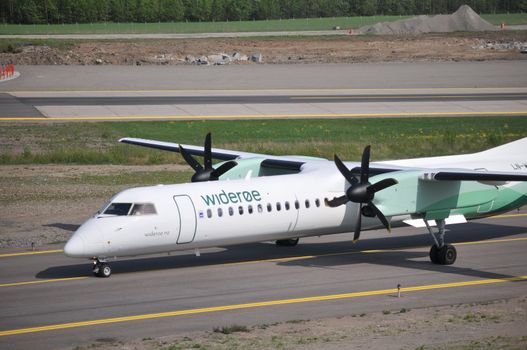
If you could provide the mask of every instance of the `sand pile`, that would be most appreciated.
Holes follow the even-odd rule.
[[[490,31],[498,29],[495,26],[483,19],[467,5],[462,5],[456,12],[450,15],[444,15],[428,16],[422,15],[410,19],[391,22],[378,23],[373,25],[361,27],[359,30],[361,34],[381,34],[412,35],[424,33],[464,31]]]

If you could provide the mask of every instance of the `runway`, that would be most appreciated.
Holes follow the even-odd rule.
[[[526,61],[507,62],[419,63],[307,65],[247,65],[216,67],[176,66],[152,66],[20,67],[22,77],[0,86],[0,121],[51,121],[114,120],[177,120],[222,119],[398,117],[411,116],[450,116],[527,115]]]
[[[25,252],[1,251],[0,258],[3,267],[0,271],[0,347],[12,349],[42,348],[49,349],[94,343],[99,339],[127,340],[181,333],[234,324],[253,325],[301,319],[341,316],[367,312],[484,301],[525,295],[527,291],[527,261],[524,256],[527,245],[527,210],[498,217],[479,220],[466,224],[449,226],[447,240],[455,244],[458,251],[458,260],[454,266],[432,265],[427,258],[431,238],[420,229],[400,228],[389,234],[383,231],[365,232],[363,240],[353,246],[350,234],[303,239],[297,247],[287,248],[265,243],[204,250],[199,258],[190,252],[120,260],[112,263],[114,274],[108,280],[91,277],[90,262],[65,257],[56,246],[46,247],[55,251]],[[397,298],[396,287],[399,283],[402,288],[401,298]]]

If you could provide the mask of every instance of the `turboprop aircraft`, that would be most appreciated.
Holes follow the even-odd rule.
[[[121,257],[194,249],[198,256],[200,248],[275,240],[277,245],[295,246],[302,237],[354,232],[353,241],[358,240],[362,230],[407,225],[426,228],[433,238],[430,254],[431,262],[437,264],[453,264],[457,256],[455,247],[445,243],[445,226],[512,210],[527,203],[527,138],[474,154],[374,162],[370,164],[370,145],[365,148],[360,162],[343,162],[336,154],[333,160],[300,156],[275,156],[212,148],[210,132],[206,137],[204,147],[135,138],[123,138],[119,142],[180,153],[195,172],[190,183],[131,188],[117,194],[74,233],[64,248],[65,255],[93,259],[93,273],[100,277],[109,277],[111,273],[110,260]],[[204,156],[203,166],[193,156]],[[221,161],[213,166],[213,159]]]

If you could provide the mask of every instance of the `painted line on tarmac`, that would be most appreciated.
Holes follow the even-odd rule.
[[[0,337],[12,335],[67,329],[117,323],[173,317],[227,311],[257,308],[294,304],[349,299],[360,297],[383,295],[389,295],[399,292],[395,287],[390,289],[375,290],[338,294],[324,295],[309,297],[273,300],[249,303],[227,305],[199,308],[173,311],[158,313],[144,314],[120,317],[84,321],[16,329],[0,331]],[[400,288],[400,292],[407,293],[432,290],[465,287],[527,281],[527,276],[509,277],[508,278],[475,280],[439,284],[421,285]]]
[[[192,93],[219,92],[223,94],[227,94],[240,92],[244,93],[251,92],[270,92],[274,93],[279,92],[335,92],[386,91],[468,91],[483,91],[488,90],[497,91],[525,91],[525,87],[482,87],[478,88],[470,87],[444,88],[428,88],[417,87],[413,88],[341,88],[301,89],[288,88],[268,89],[156,89],[134,90],[13,90],[4,92],[11,94],[47,94],[64,93],[68,94],[81,93],[155,93]]]
[[[405,99],[409,100],[414,99],[428,99],[433,100],[449,98],[450,99],[482,98],[489,97],[493,97],[497,96],[505,98],[521,97],[523,98],[525,96],[513,95],[505,95],[507,94],[500,95],[496,94],[492,95],[482,95],[466,94],[464,95],[428,95],[424,96],[418,95],[399,95],[385,96],[387,95],[379,96],[363,96],[359,95],[351,96],[309,96],[289,97],[290,100],[352,100],[380,100],[387,99],[385,100],[398,99]]]
[[[56,282],[69,281],[86,279],[89,277],[72,277],[70,278],[63,278],[44,280],[31,281],[21,282],[16,282],[12,283],[0,284],[0,287],[7,287],[25,285],[36,284],[51,283]]]
[[[62,248],[57,250],[48,250],[38,251],[20,252],[10,253],[0,254],[0,258],[9,257],[21,256],[36,255],[44,254],[59,253],[63,252]]]
[[[490,219],[510,218],[515,217],[523,217],[527,216],[527,213],[523,214],[505,214],[499,215],[488,217]]]
[[[341,118],[358,118],[381,117],[391,118],[410,117],[431,117],[448,116],[452,117],[475,116],[527,116],[527,111],[500,111],[484,112],[473,111],[469,112],[419,112],[397,113],[348,113],[344,114],[332,113],[304,114],[277,114],[255,115],[213,115],[191,116],[161,116],[157,115],[143,116],[97,116],[75,117],[12,117],[0,118],[0,121],[47,121],[51,122],[56,121],[100,121],[123,120],[222,120],[245,119],[307,119],[311,118],[315,119],[332,118],[336,119]]]
[[[474,245],[485,244],[502,243],[506,243],[522,241],[526,241],[527,237],[523,237],[519,238],[501,239],[490,240],[476,241],[472,242],[468,242],[452,243],[452,245],[457,246]]]
[[[345,255],[364,254],[383,253],[409,249],[417,249],[426,248],[429,246],[421,246],[419,247],[404,247],[385,249],[377,249],[354,251],[339,252],[314,255],[295,256],[289,257],[267,259],[253,260],[238,262],[228,263],[213,265],[204,265],[207,266],[232,266],[256,263],[273,262],[286,262],[319,258],[340,256]],[[470,242],[450,243],[455,246],[463,246],[483,244],[510,243],[509,242],[527,241],[527,237],[521,237],[519,238],[488,240]]]
[[[377,249],[354,251],[339,252],[314,255],[310,255],[296,256],[276,258],[252,260],[228,263],[225,263],[202,265],[183,266],[178,269],[200,267],[223,267],[243,265],[273,262],[286,262],[331,257],[347,255],[384,253],[407,249],[413,249],[426,248],[423,246],[421,247],[405,247],[385,249]],[[0,284],[0,287],[6,287],[28,285],[44,283],[81,280],[89,277],[80,276],[82,277],[76,277],[56,279],[19,282]],[[520,237],[522,238],[499,239],[495,240],[453,243],[451,244],[455,246],[463,246],[483,244],[509,243],[512,242],[527,241],[527,237]]]

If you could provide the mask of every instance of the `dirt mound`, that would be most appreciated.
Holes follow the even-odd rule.
[[[483,19],[467,5],[462,5],[456,12],[450,15],[445,15],[427,16],[423,15],[400,21],[378,23],[373,25],[361,27],[359,31],[364,34],[379,34],[414,35],[424,33],[439,33],[459,31],[489,31],[496,30],[496,27]]]

